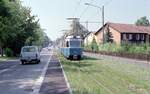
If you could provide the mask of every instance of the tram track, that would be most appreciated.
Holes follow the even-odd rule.
[[[93,78],[95,76],[92,74],[89,75],[88,71],[91,71],[87,69],[85,70],[84,68],[84,70],[79,67],[78,70],[80,72],[86,72],[84,71],[88,72],[86,73],[89,78],[97,84],[97,87],[98,85],[100,89],[101,87],[105,89],[109,94],[114,94],[111,90],[104,85],[99,81],[97,79]]]

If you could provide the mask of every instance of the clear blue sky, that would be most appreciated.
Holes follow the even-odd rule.
[[[133,24],[137,19],[143,16],[147,16],[149,20],[150,18],[150,0],[21,0],[23,1],[23,5],[30,7],[31,7],[32,11],[33,14],[37,15],[40,20],[41,27],[47,30],[45,31],[49,37],[53,40],[57,39],[56,38],[61,36],[63,32],[63,31],[60,30],[69,29],[69,21],[65,19],[71,17],[79,17],[81,22],[87,21],[92,21],[101,22],[101,12],[98,8],[92,7],[91,6],[87,7],[84,3],[89,2],[96,5],[101,6],[104,4],[105,6],[105,22],[110,21],[108,22],[125,23],[129,23]],[[89,24],[89,29],[90,31],[94,31],[98,30],[101,26],[101,23],[93,23]],[[85,25],[84,22],[83,25]]]

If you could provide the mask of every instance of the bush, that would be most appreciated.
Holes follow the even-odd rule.
[[[95,37],[92,41],[91,46],[92,51],[96,52],[99,51],[97,41],[96,43]]]
[[[115,43],[104,43],[106,44],[102,44],[98,45],[92,44],[86,47],[85,46],[85,50],[92,50],[90,46],[94,46],[92,47],[96,50],[94,51],[97,51],[104,52],[102,51],[107,52],[111,52],[124,53],[128,53],[143,54],[150,54],[150,44],[149,43],[137,44],[128,43],[124,43],[120,45],[116,45]]]
[[[10,48],[6,48],[4,51],[4,54],[8,57],[9,57],[13,56],[13,52]]]

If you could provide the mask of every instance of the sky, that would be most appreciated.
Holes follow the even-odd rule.
[[[123,23],[134,24],[136,20],[143,16],[147,16],[150,21],[150,0],[22,0],[22,3],[24,6],[31,7],[32,13],[32,14],[37,15],[37,17],[40,21],[41,27],[46,30],[45,31],[51,40],[55,40],[62,35],[65,31],[62,30],[69,30],[70,23],[71,22],[66,19],[69,18],[75,17],[80,18],[80,22],[85,26],[86,26],[84,22],[89,21],[89,25],[88,26],[89,31],[96,31],[102,26],[101,21],[102,23],[102,17],[101,13],[102,11],[98,8],[90,6],[85,5],[85,3],[90,3],[97,6],[102,7],[104,4],[105,14],[105,22]],[[97,22],[95,23],[90,23],[91,22]]]

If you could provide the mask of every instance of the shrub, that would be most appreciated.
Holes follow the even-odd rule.
[[[96,52],[100,49],[98,49],[98,45],[95,39],[95,37],[92,41],[91,46],[92,51]]]
[[[89,45],[88,47],[86,48],[91,50],[90,46],[92,47],[92,45],[96,52],[97,51],[111,52],[124,53],[134,53],[137,54],[135,53],[140,54],[150,54],[150,44],[148,43],[139,44],[125,43],[120,44],[122,45],[117,45],[114,43],[108,43],[97,45],[94,43],[90,45]]]
[[[8,57],[9,57],[13,56],[13,52],[10,48],[6,48],[4,51],[4,54]]]

